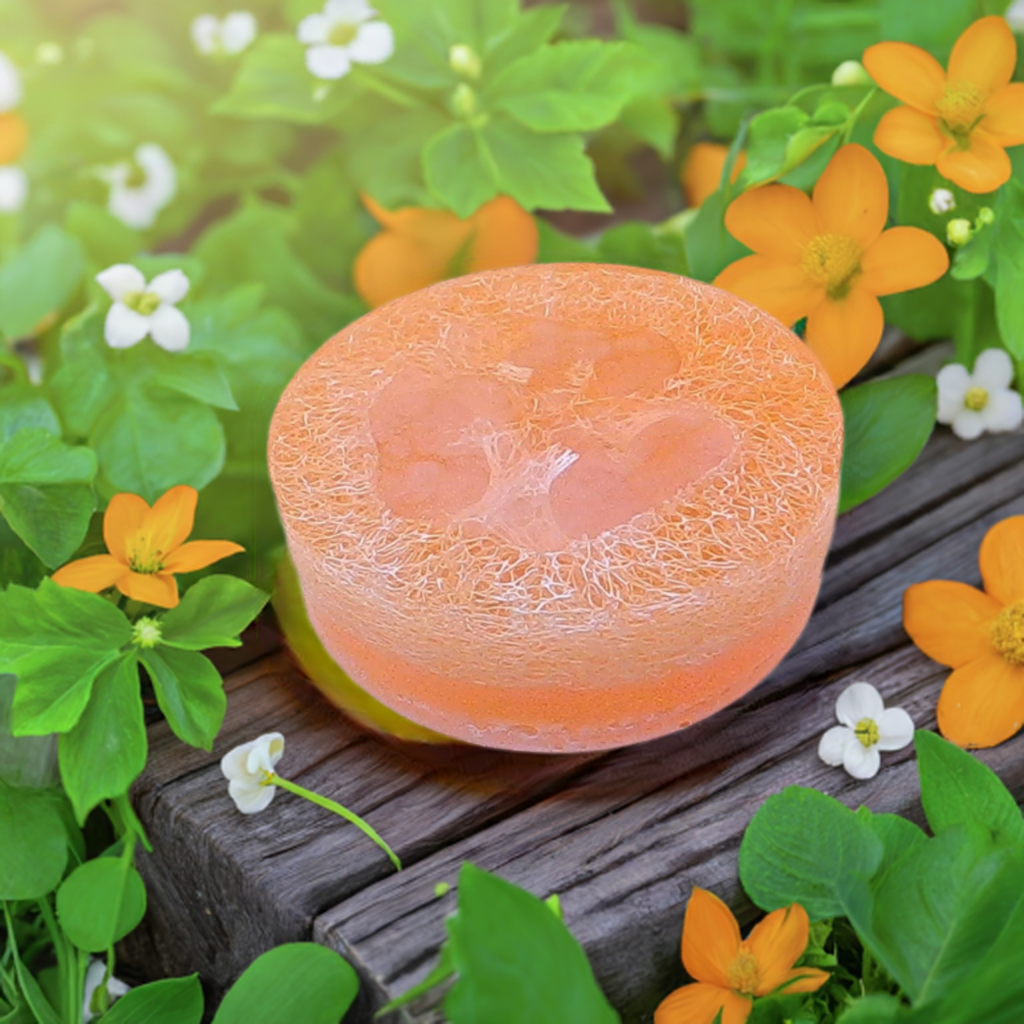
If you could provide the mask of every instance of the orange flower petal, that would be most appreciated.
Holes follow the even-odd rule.
[[[1003,520],[993,526],[986,534],[980,547],[979,560],[985,592],[1002,605],[1008,605],[1024,600],[1024,516],[1014,516]]]
[[[955,744],[967,748],[988,748],[999,744],[1017,733],[1024,724],[1024,667],[1013,665],[993,651],[982,656],[957,669],[948,677],[938,703],[938,724],[942,735]]]
[[[1003,147],[1024,144],[1024,83],[1018,82],[1009,85],[995,92],[988,100],[982,125],[983,129],[993,142]]]
[[[415,240],[395,232],[383,232],[369,241],[358,254],[353,269],[353,280],[360,297],[370,306],[375,308],[385,303],[443,280],[447,260],[428,259]]]
[[[743,194],[730,204],[725,215],[725,224],[731,234],[758,254],[788,261],[799,261],[804,247],[818,231],[811,202],[805,193],[791,186],[775,184],[754,189]]]
[[[817,285],[809,279],[798,264],[778,262],[766,256],[754,255],[737,261],[724,269],[713,282],[716,286],[732,293],[760,307],[788,326],[792,325],[822,301],[825,294],[823,286]]]
[[[111,555],[127,565],[128,561],[128,546],[142,526],[150,507],[140,496],[125,492],[114,495],[104,513],[103,528],[104,541]]]
[[[932,234],[919,228],[900,226],[885,231],[866,250],[861,263],[863,274],[859,285],[875,295],[887,295],[922,287],[939,279],[949,268],[949,257],[945,246]]]
[[[180,485],[170,489],[161,496],[145,516],[138,535],[146,553],[161,553],[166,556],[183,543],[192,530],[198,494],[194,488],[186,485]]]
[[[683,986],[670,994],[656,1009],[653,1024],[713,1024],[720,1010],[722,1011],[722,1024],[745,1024],[753,1007],[753,1002],[726,989],[708,984],[700,983]]]
[[[67,564],[52,575],[52,580],[60,585],[93,593],[98,593],[115,585],[129,570],[122,562],[108,554],[103,554],[80,559]]]
[[[476,231],[471,244],[468,271],[473,272],[530,264],[536,261],[539,244],[539,231],[534,217],[509,197],[501,196],[483,205],[471,218]]]
[[[1001,603],[977,589],[961,582],[934,580],[910,586],[903,594],[903,626],[913,641],[928,657],[956,669],[993,650],[989,636],[991,623],[1001,611]]]
[[[969,83],[979,87],[987,93],[1001,88],[1010,82],[1016,64],[1017,48],[1013,33],[1003,17],[993,15],[976,20],[960,36],[953,47],[948,64],[948,78],[951,83]]]
[[[884,315],[878,299],[866,289],[857,287],[842,301],[824,300],[809,313],[805,333],[805,340],[821,361],[837,389],[849,382],[868,362],[881,340],[884,324]]]
[[[950,145],[950,140],[939,130],[937,119],[908,106],[899,106],[885,113],[878,123],[872,141],[882,152],[904,162],[917,165],[933,165],[944,150]]]
[[[975,129],[970,135],[970,149],[966,151],[953,147],[941,154],[936,163],[939,173],[968,192],[983,193],[993,191],[1009,180],[1012,172],[1011,162],[1004,149],[980,129]]]
[[[730,146],[704,141],[695,143],[688,152],[681,174],[681,182],[688,207],[698,207],[719,188]],[[746,152],[740,152],[734,164],[730,180],[734,182],[746,164]]]
[[[28,128],[26,122],[18,115],[13,112],[0,113],[0,165],[12,163],[20,157],[26,147],[28,138]]]
[[[689,975],[698,981],[728,989],[728,972],[739,950],[741,938],[739,927],[734,916],[726,904],[711,892],[694,886],[685,914],[682,938],[682,962]]]
[[[907,104],[923,112],[932,114],[936,113],[935,104],[944,92],[946,84],[946,74],[939,62],[924,50],[910,44],[898,42],[883,42],[869,47],[863,54],[862,61],[865,68],[881,89]]]
[[[785,994],[796,993],[803,993],[816,991],[829,979],[830,975],[828,971],[807,967],[795,968],[787,973],[779,987]]]
[[[747,946],[756,959],[760,974],[760,983],[756,991],[759,996],[766,995],[778,988],[795,963],[806,950],[809,937],[809,919],[806,911],[797,903],[778,909],[769,914],[754,927],[746,941]]]
[[[234,554],[244,551],[243,547],[235,543],[226,541],[205,541],[201,540],[188,542],[175,549],[163,561],[163,571],[172,574],[195,571]]]
[[[175,607],[179,602],[177,583],[173,575],[155,574],[144,574],[129,572],[123,575],[116,584],[119,591],[126,596],[140,602],[167,608]]]
[[[832,158],[813,189],[813,207],[821,232],[843,235],[866,247],[876,240],[883,230],[888,216],[889,204],[887,179],[880,163],[868,150],[857,144],[849,144],[842,147]]]

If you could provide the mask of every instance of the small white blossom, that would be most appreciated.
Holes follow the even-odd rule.
[[[105,340],[110,347],[120,349],[132,347],[149,335],[157,345],[168,351],[180,351],[188,347],[190,339],[190,327],[187,318],[175,307],[189,292],[189,280],[181,270],[172,270],[161,274],[148,283],[140,270],[128,264],[119,264],[106,269],[96,276],[96,280],[114,301],[105,321]]]
[[[111,213],[128,226],[140,230],[145,230],[152,226],[160,212],[172,201],[177,191],[177,171],[166,151],[156,143],[144,143],[136,149],[134,155],[135,168],[126,161],[101,170],[100,177],[110,185],[108,208]],[[142,176],[141,181],[133,180],[139,171]]]
[[[27,199],[29,189],[27,176],[24,171],[17,167],[11,166],[2,166],[0,170],[0,213],[11,214],[19,212],[23,207]]]
[[[1004,350],[992,348],[981,352],[975,362],[973,373],[968,373],[967,368],[956,362],[941,368],[936,378],[938,387],[938,422],[952,426],[953,432],[963,440],[974,440],[986,432],[995,433],[1011,431],[1020,427],[1024,416],[1021,395],[1010,388],[1014,373],[1013,361]]]
[[[837,86],[870,85],[872,81],[864,66],[858,61],[850,59],[842,62],[835,68],[831,77],[831,84]]]
[[[1012,31],[1016,33],[1020,33],[1024,34],[1024,0],[1014,0],[1007,9],[1004,16]]]
[[[196,17],[191,24],[191,35],[196,48],[202,55],[211,55],[219,53],[234,55],[240,53],[250,46],[257,36],[258,26],[255,16],[247,11],[230,12],[223,19],[211,14],[203,14]]]
[[[106,965],[104,961],[91,957],[84,982],[83,1024],[87,1024],[98,1017],[99,1013],[93,1010],[91,1005],[94,995],[101,985],[106,973]],[[112,976],[107,982],[106,986],[110,1005],[131,990],[129,985]]]
[[[956,202],[954,194],[948,189],[944,188],[935,188],[930,195],[928,203],[930,209],[934,214],[939,215],[953,211],[956,207]]]
[[[274,775],[274,769],[283,754],[285,741],[282,734],[274,732],[262,735],[255,740],[238,746],[225,755],[221,761],[221,769],[224,776],[229,782],[229,794],[241,813],[250,814],[264,810],[272,801],[276,788],[270,781]]]
[[[818,748],[819,757],[830,766],[843,766],[852,777],[863,780],[873,778],[880,769],[880,751],[894,751],[907,746],[913,739],[914,725],[906,711],[900,708],[885,708],[882,698],[874,686],[865,682],[855,682],[842,692],[836,703],[836,716],[841,724],[831,728],[823,735]]]
[[[16,107],[20,103],[22,96],[22,87],[20,74],[13,63],[4,52],[0,50],[0,114]]]
[[[349,71],[352,63],[378,64],[386,61],[394,54],[394,37],[392,28],[385,21],[373,20],[377,12],[364,0],[327,0],[322,13],[307,16],[297,26],[298,41],[309,47],[306,53],[306,67],[317,78],[330,80],[343,78]]]

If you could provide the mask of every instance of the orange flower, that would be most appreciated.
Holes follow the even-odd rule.
[[[885,113],[875,130],[874,143],[884,153],[911,164],[936,165],[939,173],[969,192],[984,193],[998,188],[1010,178],[1012,167],[1004,148],[1024,143],[1024,83],[1009,84],[1016,64],[1016,39],[1004,18],[995,15],[975,21],[957,40],[950,57],[947,71],[925,50],[902,42],[883,42],[870,47],[864,52],[863,64],[879,86],[905,104]]]
[[[960,582],[936,580],[911,586],[904,593],[903,624],[915,644],[928,656],[954,670],[946,680],[938,705],[938,725],[944,737],[964,748],[985,748],[997,745],[1017,733],[1024,723],[1024,516],[1015,516],[999,522],[986,533],[978,553],[984,592]]]
[[[726,905],[712,893],[695,887],[687,907],[682,934],[682,959],[685,969],[697,981],[673,991],[655,1011],[654,1024],[713,1024],[718,1013],[722,1011],[722,1024],[744,1024],[752,1010],[754,996],[766,996],[782,989],[786,994],[817,991],[828,979],[829,973],[815,968],[797,968],[793,966],[806,950],[809,936],[809,918],[799,903],[774,911],[755,926],[746,940],[742,940],[736,919]]]
[[[879,161],[860,145],[850,144],[838,149],[815,186],[812,199],[795,187],[775,183],[743,193],[726,211],[725,223],[730,233],[756,253],[729,265],[713,283],[759,306],[789,325],[806,316],[806,340],[825,367],[837,389],[845,384],[866,364],[881,339],[885,320],[877,297],[920,287],[939,279],[950,265],[945,247],[931,233],[909,226],[883,230],[888,216],[888,185]]]
[[[57,571],[52,578],[58,584],[94,593],[116,586],[121,593],[138,601],[166,608],[177,606],[179,599],[175,573],[195,571],[243,550],[242,546],[226,541],[185,541],[192,529],[198,494],[193,487],[183,485],[170,488],[151,508],[140,496],[122,492],[113,497],[104,515],[103,534],[109,553],[76,560]]]
[[[728,146],[710,142],[698,142],[690,148],[682,169],[681,182],[687,206],[694,208],[699,207],[709,195],[713,194],[718,189],[729,150]],[[746,164],[746,152],[740,152],[734,164],[730,180],[734,182]]]
[[[516,266],[534,262],[537,257],[539,237],[535,219],[509,197],[499,197],[483,205],[468,219],[462,220],[449,211],[410,207],[388,212],[367,196],[363,196],[364,204],[385,230],[370,240],[358,254],[354,268],[354,280],[357,291],[367,304],[374,307],[451,277],[478,271]]]
[[[0,165],[12,163],[20,157],[27,143],[28,133],[27,126],[23,119],[16,114],[9,113],[0,113]]]

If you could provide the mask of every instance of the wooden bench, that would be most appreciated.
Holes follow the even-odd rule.
[[[881,774],[864,784],[818,761],[819,736],[834,722],[834,699],[851,680],[865,679],[877,686],[888,703],[906,707],[919,727],[934,728],[936,703],[946,672],[911,646],[901,624],[901,595],[908,584],[938,577],[978,584],[977,545],[992,523],[1024,511],[1024,431],[965,444],[940,427],[915,466],[885,492],[839,519],[817,609],[798,644],[774,673],[743,700],[687,730],[644,745],[599,754],[557,757],[404,746],[365,733],[330,707],[292,665],[271,625],[263,625],[226,666],[229,697],[225,727],[212,754],[186,748],[161,721],[150,727],[151,762],[134,790],[135,805],[156,848],[139,859],[149,892],[148,918],[124,950],[126,969],[151,977],[199,972],[214,998],[258,955],[278,943],[312,938],[341,952],[363,977],[361,996],[346,1022],[370,1022],[373,1011],[423,978],[434,965],[456,894],[435,897],[435,884],[455,881],[460,864],[468,859],[542,896],[560,893],[566,923],[583,945],[606,993],[627,1022],[649,1021],[658,1001],[683,979],[678,945],[685,904],[693,884],[713,889],[748,920],[755,914],[737,884],[737,850],[748,820],[767,797],[792,783],[815,787],[849,804],[921,818],[912,748],[884,756]],[[242,817],[231,802],[217,764],[222,753],[269,730],[287,736],[282,774],[345,804],[368,820],[398,852],[407,868],[397,875],[380,849],[331,814],[282,792],[259,816]],[[978,757],[995,769],[1020,800],[1024,795],[1023,734]],[[436,995],[389,1016],[388,1023],[440,1021]],[[934,372],[944,351],[930,346],[896,368]]]

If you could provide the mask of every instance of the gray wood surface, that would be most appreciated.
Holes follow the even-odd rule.
[[[918,815],[918,790],[911,750],[885,755],[879,777],[861,784],[816,759],[816,742],[833,720],[834,699],[854,678],[872,681],[890,703],[906,706],[919,726],[931,727],[945,671],[910,646],[900,623],[904,587],[934,577],[978,583],[977,548],[987,528],[1007,515],[1024,514],[1024,432],[962,443],[940,427],[915,466],[889,489],[839,520],[816,611],[798,643],[776,671],[749,695],[705,722],[652,743],[601,754],[560,757],[514,755],[452,747],[433,749],[392,743],[365,733],[327,705],[293,666],[266,625],[241,652],[229,652],[228,720],[212,754],[188,749],[159,721],[150,727],[151,760],[133,795],[156,850],[141,859],[151,901],[145,924],[122,951],[127,969],[151,976],[199,971],[214,997],[259,953],[281,942],[314,937],[348,956],[365,980],[360,1000],[346,1021],[370,1021],[374,1009],[421,979],[434,965],[454,896],[434,897],[437,882],[452,882],[467,858],[543,896],[559,892],[567,924],[584,945],[603,987],[628,1024],[648,1020],[656,1003],[683,978],[678,953],[683,910],[693,884],[713,888],[748,919],[753,912],[737,886],[736,857],[742,831],[765,798],[792,783],[816,787],[851,805]],[[333,815],[282,792],[262,815],[241,816],[229,799],[217,762],[228,749],[269,730],[288,737],[281,773],[343,803],[368,819],[401,855],[407,869],[397,875],[381,851]],[[978,756],[1000,773],[1019,799],[1024,798],[1024,735]],[[422,1023],[439,1019],[430,997],[389,1020]],[[897,369],[933,371],[942,349],[914,354]]]

